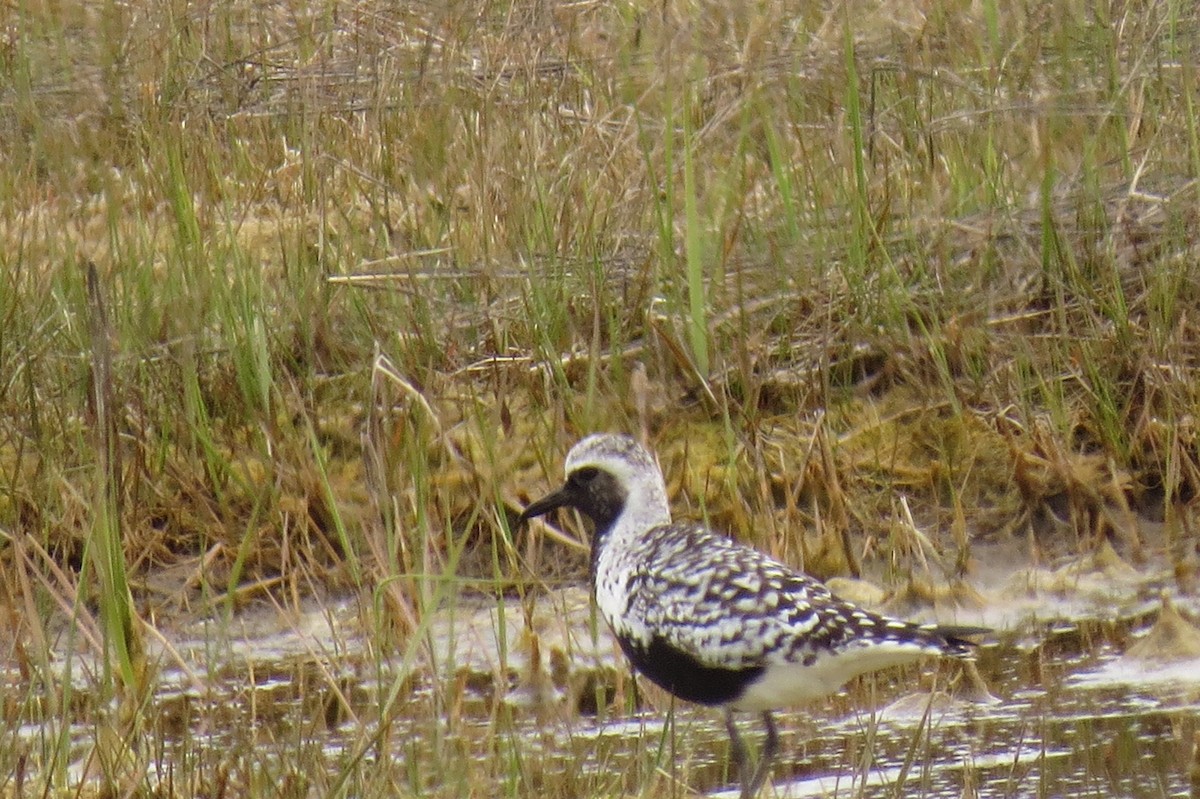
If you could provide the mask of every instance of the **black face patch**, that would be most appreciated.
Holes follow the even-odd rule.
[[[618,639],[623,651],[637,670],[657,685],[680,699],[708,706],[719,706],[734,701],[742,695],[748,686],[760,677],[765,669],[761,666],[742,669],[730,669],[704,665],[691,655],[676,648],[660,637],[656,636],[645,647],[623,637]]]
[[[620,514],[624,507],[627,497],[627,493],[618,481],[611,473],[592,467],[583,467],[574,471],[569,475],[565,489],[571,498],[571,505],[594,521],[598,532],[606,531]]]
[[[587,516],[595,523],[598,533],[606,532],[623,510],[627,497],[627,492],[613,475],[595,467],[587,466],[575,470],[569,475],[564,486],[557,491],[530,504],[521,515],[521,522],[561,507],[573,507]]]
[[[627,493],[617,479],[610,473],[593,466],[583,466],[571,472],[562,488],[557,491],[530,504],[521,515],[520,521],[545,514],[560,507],[573,507],[591,519],[594,524],[591,561],[592,577],[594,576],[601,545],[624,508],[627,497]]]

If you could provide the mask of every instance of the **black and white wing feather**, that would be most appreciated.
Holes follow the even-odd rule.
[[[629,578],[625,620],[640,622],[628,632],[636,638],[641,631],[652,631],[668,645],[707,666],[733,670],[760,668],[778,664],[812,664],[822,657],[849,655],[860,649],[896,649],[897,653],[969,655],[969,646],[963,642],[960,653],[934,626],[921,626],[888,618],[856,607],[832,594],[822,583],[794,571],[762,553],[739,544],[700,525],[674,524],[650,531],[645,540],[651,543],[641,555],[641,567]]]

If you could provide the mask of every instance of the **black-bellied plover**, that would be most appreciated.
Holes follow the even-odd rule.
[[[957,636],[962,630],[899,621],[864,610],[833,595],[822,583],[698,523],[672,522],[664,479],[655,458],[631,437],[601,433],[580,440],[566,456],[566,483],[557,491],[529,505],[519,519],[523,521],[561,507],[573,507],[594,521],[590,571],[597,605],[633,666],[651,681],[680,699],[724,709],[733,757],[738,765],[742,799],[756,796],[778,751],[778,735],[770,711],[832,694],[856,675],[934,655],[970,660],[973,644]],[[759,711],[767,732],[763,752],[755,768],[734,723],[733,711]]]

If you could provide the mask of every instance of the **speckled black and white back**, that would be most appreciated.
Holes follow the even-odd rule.
[[[686,700],[744,710],[768,710],[828,695],[856,675],[934,654],[969,659],[972,645],[929,625],[922,626],[888,618],[857,607],[832,595],[823,584],[697,523],[672,523],[663,476],[654,458],[630,437],[596,434],[580,441],[569,453],[566,464],[568,476],[597,470],[609,476],[607,503],[617,510],[604,525],[598,522],[593,545],[593,580],[598,607],[635,666],[654,682]]]

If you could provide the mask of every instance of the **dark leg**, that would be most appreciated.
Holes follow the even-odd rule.
[[[778,737],[777,730],[770,711],[763,711],[762,717],[767,733],[761,756],[748,790],[743,781],[743,794],[742,799],[753,799],[759,792],[766,778],[778,751]]]
[[[741,799],[750,799],[752,795],[748,791],[748,779],[750,775],[750,767],[748,750],[737,729],[733,716],[732,710],[726,709],[725,717],[727,730],[730,737],[732,758],[737,765],[739,779],[742,784],[742,790]]]
[[[726,725],[731,741],[732,756],[738,766],[739,776],[742,786],[740,799],[755,799],[765,781],[769,770],[778,752],[778,735],[773,719],[769,711],[763,711],[762,717],[767,733],[761,757],[755,769],[751,773],[748,750],[737,730],[731,710],[726,710]]]

